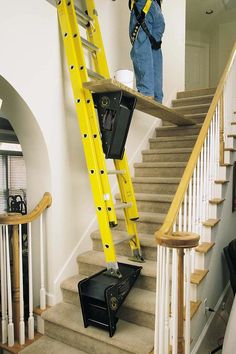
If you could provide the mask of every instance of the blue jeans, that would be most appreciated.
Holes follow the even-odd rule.
[[[161,49],[155,50],[152,49],[150,41],[148,37],[141,27],[140,27],[138,35],[133,46],[130,54],[133,64],[136,80],[136,85],[139,92],[146,96],[153,96],[157,102],[162,102],[163,96],[163,66],[162,53]],[[161,41],[165,26],[164,18],[160,8],[156,1],[153,1],[148,13],[145,18],[145,22],[151,34],[157,41]],[[131,34],[137,22],[134,11],[132,10],[130,18],[129,34]],[[140,13],[147,0],[139,0],[135,3]]]

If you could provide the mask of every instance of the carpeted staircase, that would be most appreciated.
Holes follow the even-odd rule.
[[[119,319],[115,335],[111,339],[107,332],[91,327],[84,329],[77,288],[78,281],[104,268],[105,265],[99,231],[95,231],[91,236],[94,249],[78,256],[78,274],[64,281],[61,285],[63,296],[63,302],[44,312],[42,316],[45,322],[45,335],[32,345],[25,349],[20,353],[51,354],[57,353],[122,354],[149,354],[153,351],[154,333],[156,252],[156,245],[153,234],[162,224],[169,208],[189,157],[198,135],[214,94],[214,89],[205,89],[178,93],[177,99],[173,101],[173,108],[195,121],[196,125],[192,126],[176,127],[170,124],[156,129],[156,137],[150,139],[150,149],[142,152],[143,162],[134,164],[135,174],[133,182],[136,195],[140,218],[137,224],[143,252],[146,262],[142,264],[143,268],[141,274],[124,303],[119,313]],[[129,247],[125,231],[125,224],[123,212],[117,213],[118,225],[113,231],[118,257],[118,261],[125,263],[133,263],[126,258],[130,255]],[[191,315],[193,316],[198,307],[193,301]],[[119,202],[118,194],[115,199]]]

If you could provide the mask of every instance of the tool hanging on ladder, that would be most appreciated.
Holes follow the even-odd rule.
[[[83,145],[96,211],[103,247],[107,268],[107,274],[118,278],[122,277],[117,261],[111,228],[117,225],[117,219],[112,195],[102,145],[97,117],[94,105],[94,100],[99,111],[101,108],[92,95],[89,90],[83,88],[83,83],[87,82],[89,78],[98,79],[109,78],[109,73],[97,15],[93,0],[85,0],[87,9],[84,13],[76,6],[74,6],[74,1],[62,0],[57,0],[57,7],[60,24],[73,92],[77,116],[80,128]],[[115,150],[119,142],[115,138],[115,141],[110,141],[112,149],[108,151],[108,158],[112,150],[112,158],[115,158],[114,162],[115,168],[114,172],[117,176],[124,212],[127,231],[130,238],[130,245],[132,253],[132,259],[139,262],[143,261],[140,244],[138,236],[135,222],[138,218],[138,213],[128,164],[125,152],[123,147],[119,146],[118,154],[116,155]],[[116,108],[116,112],[119,111],[125,112],[126,124],[126,128],[123,133],[121,146],[125,141],[132,113],[135,104],[134,99],[130,104],[124,95],[120,99],[121,106]],[[85,58],[83,47],[85,47],[91,54],[93,65],[93,70],[87,68]],[[77,22],[77,18],[80,25],[86,29],[87,39],[82,38],[80,34],[80,30]],[[119,125],[117,132],[121,131]],[[109,115],[113,116],[111,110]]]

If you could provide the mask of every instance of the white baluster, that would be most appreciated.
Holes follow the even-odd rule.
[[[191,178],[189,183],[188,196],[188,226],[187,231],[192,231],[193,229],[193,225],[192,227],[193,222],[192,207],[192,178]]]
[[[210,129],[209,127],[207,138],[207,179],[206,184],[207,182],[207,208],[206,212],[207,220],[209,217],[210,205],[209,201],[211,200],[211,194],[210,177]]]
[[[40,271],[41,276],[41,280],[40,297],[40,309],[44,310],[45,308],[46,310],[46,295],[45,286],[44,267],[44,246],[43,227],[43,217],[41,213],[40,218],[40,267],[41,273]]]
[[[193,209],[193,232],[197,233],[196,232],[197,230],[197,226],[196,211],[197,206],[196,203],[197,205],[196,190],[196,182],[197,184],[196,178],[197,168],[195,167],[193,175],[193,203],[192,201]]]
[[[19,269],[20,293],[20,313],[19,332],[19,341],[20,345],[26,344],[25,343],[25,332],[24,313],[24,298],[23,279],[23,271],[22,256],[23,258],[22,251],[22,225],[19,225]]]
[[[182,231],[182,204],[179,211],[178,220],[178,230],[181,231]]]
[[[165,280],[166,280],[165,276],[165,272],[166,252],[166,248],[164,247],[162,247],[161,254],[162,252],[161,261],[161,273],[162,275],[160,281],[161,279],[161,295],[160,293],[161,299],[159,313],[160,318],[159,321],[160,328],[159,347],[159,351],[160,353],[164,353],[164,323],[165,319],[164,319],[165,291]]]
[[[202,224],[205,220],[204,219],[205,215],[203,215],[203,202],[204,204],[203,195],[203,149],[201,149],[200,158],[200,211],[200,218],[199,231],[199,235],[203,235],[202,234],[203,227]]]
[[[183,220],[184,218],[183,223],[183,230],[186,231],[187,231],[187,191],[184,196],[184,204],[183,202],[184,206],[184,211]]]
[[[169,354],[169,305],[170,305],[169,301],[170,297],[169,282],[170,281],[169,276],[169,272],[170,256],[170,252],[169,248],[166,248],[166,252],[165,277],[165,316],[164,337],[165,339],[164,348],[164,352],[165,354]]]
[[[7,341],[7,296],[6,291],[7,293],[6,284],[6,265],[5,244],[5,230],[6,226],[1,226],[0,244],[1,266],[1,304],[2,318],[1,322],[2,326],[2,342],[4,345]]]
[[[178,350],[178,270],[178,265],[177,250],[173,248],[172,259],[172,304],[173,302],[172,311],[172,323],[173,333],[172,350],[172,354],[177,354]]]
[[[9,248],[9,239],[8,226],[6,229],[6,255],[7,275],[7,289],[8,309],[8,346],[11,347],[14,345],[14,325],[12,319],[12,295],[11,278],[11,274]]]
[[[33,307],[33,288],[32,269],[32,240],[31,227],[31,223],[29,223],[28,226],[28,268],[29,288],[29,309],[28,328],[28,338],[30,339],[34,339],[34,326]]]
[[[200,206],[201,208],[200,199],[200,158],[198,158],[197,165],[197,190],[196,194],[197,198],[196,218],[197,222],[197,232],[199,235],[200,231]]]
[[[190,254],[190,250],[185,250],[185,269],[186,275],[185,280],[186,278],[185,289],[185,354],[189,354],[190,352],[190,305],[190,281],[191,265]]]
[[[158,342],[159,336],[159,307],[160,298],[159,293],[160,295],[160,282],[159,278],[160,272],[160,250],[161,246],[158,245],[157,248],[157,255],[156,282],[156,298],[155,317],[155,324],[154,343],[154,354],[158,354],[159,348],[159,340]]]

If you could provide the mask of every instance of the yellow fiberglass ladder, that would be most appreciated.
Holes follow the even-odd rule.
[[[62,0],[56,0],[59,19],[67,60],[76,109],[86,160],[96,211],[107,267],[107,274],[117,278],[122,277],[117,261],[111,228],[117,225],[117,219],[108,176],[110,174],[116,174],[120,191],[121,199],[121,204],[117,208],[123,208],[128,236],[132,254],[132,259],[139,262],[143,261],[136,225],[138,214],[135,197],[128,164],[125,152],[120,159],[114,158],[114,171],[107,171],[98,120],[95,108],[96,103],[93,94],[83,86],[91,79],[99,80],[102,79],[109,79],[109,72],[105,54],[95,5],[93,0],[85,0],[86,11],[82,11],[78,7],[74,5],[74,1]],[[89,52],[93,68],[87,68],[85,50]],[[100,100],[104,109],[110,100],[109,96],[103,96]],[[86,39],[81,36],[82,31],[86,32]]]

